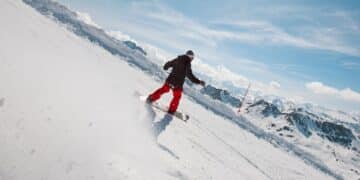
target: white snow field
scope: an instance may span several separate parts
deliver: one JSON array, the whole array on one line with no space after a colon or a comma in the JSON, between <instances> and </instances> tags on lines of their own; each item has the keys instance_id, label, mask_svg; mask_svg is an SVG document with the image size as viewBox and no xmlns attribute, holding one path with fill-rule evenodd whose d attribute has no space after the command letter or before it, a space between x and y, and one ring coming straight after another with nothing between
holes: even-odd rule
<instances>
[{"instance_id":1,"label":"white snow field","mask_svg":"<svg viewBox=\"0 0 360 180\"><path fill-rule=\"evenodd\" d=\"M241 128L197 104L185 94L179 108L191 115L191 119L186 123L174 118L158 136L154 135L152 121L162 120L164 114L152 110L139 100L139 94L147 94L162 84L142 71L129 65L126 61L83 38L79 37L62 25L42 15L32 8L19 0L0 0L0 174L0 180L58 180L71 179L75 180L88 179L155 179L214 179L218 180L229 179L333 179L334 177L324 173L291 154ZM160 102L167 103L170 97L170 93Z\"/></svg>"}]
</instances>

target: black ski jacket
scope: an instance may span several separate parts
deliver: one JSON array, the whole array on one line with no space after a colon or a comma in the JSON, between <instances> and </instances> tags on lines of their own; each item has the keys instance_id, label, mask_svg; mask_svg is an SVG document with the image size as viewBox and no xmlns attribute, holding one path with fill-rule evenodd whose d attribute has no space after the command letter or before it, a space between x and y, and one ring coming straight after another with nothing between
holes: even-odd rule
<instances>
[{"instance_id":1,"label":"black ski jacket","mask_svg":"<svg viewBox=\"0 0 360 180\"><path fill-rule=\"evenodd\" d=\"M193 75L191 67L191 59L186 55L181 55L179 56L173 60L167 62L164 66L164 70L168 70L171 66L172 70L169 76L167 77L166 82L173 86L175 88L182 88L185 80L185 77L188 77L193 83L200 84L201 81Z\"/></svg>"}]
</instances>

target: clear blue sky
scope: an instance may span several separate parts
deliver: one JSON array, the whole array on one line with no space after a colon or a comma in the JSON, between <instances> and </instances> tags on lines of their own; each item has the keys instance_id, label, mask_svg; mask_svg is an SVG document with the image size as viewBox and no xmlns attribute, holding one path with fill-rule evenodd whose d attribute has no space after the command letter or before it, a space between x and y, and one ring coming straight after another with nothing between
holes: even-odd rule
<instances>
[{"instance_id":1,"label":"clear blue sky","mask_svg":"<svg viewBox=\"0 0 360 180\"><path fill-rule=\"evenodd\" d=\"M276 82L276 90L272 89L271 93L282 95L331 107L346 110L360 110L360 1L356 0L352 1L266 1L240 1L236 0L220 1L163 0L149 1L90 0L58 0L74 10L90 14L95 22L107 30L117 30L129 35L135 39L152 44L170 53L175 55L189 49L193 49L198 57L207 64L215 67L221 65L233 72L252 81L271 86Z\"/></svg>"}]
</instances>

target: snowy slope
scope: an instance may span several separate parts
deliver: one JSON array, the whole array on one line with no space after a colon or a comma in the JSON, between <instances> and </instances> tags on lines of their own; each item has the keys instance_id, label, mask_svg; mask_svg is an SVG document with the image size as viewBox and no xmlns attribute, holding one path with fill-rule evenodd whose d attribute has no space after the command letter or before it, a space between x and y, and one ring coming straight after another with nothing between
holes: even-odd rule
<instances>
[{"instance_id":1,"label":"snowy slope","mask_svg":"<svg viewBox=\"0 0 360 180\"><path fill-rule=\"evenodd\" d=\"M8 180L17 179L324 179L341 178L325 168L316 168L305 161L275 146L264 139L256 129L245 129L251 127L244 122L235 123L206 109L201 104L213 102L194 98L201 97L194 89L187 89L188 96L184 96L180 109L189 113L192 118L190 122L186 123L173 119L158 136L154 136L152 122L161 120L165 114L154 112L143 104L137 97L137 93L146 94L162 84L144 72L128 63L129 59L136 59L140 55L132 55L126 58L112 55L102 47L76 35L65 26L42 15L19 0L0 0L0 21L3 26L0 30L0 86L0 179ZM170 96L166 96L162 103L168 102ZM132 51L123 47L124 54ZM254 132L258 132L258 136L254 136ZM274 141L281 142L275 138Z\"/></svg>"}]
</instances>

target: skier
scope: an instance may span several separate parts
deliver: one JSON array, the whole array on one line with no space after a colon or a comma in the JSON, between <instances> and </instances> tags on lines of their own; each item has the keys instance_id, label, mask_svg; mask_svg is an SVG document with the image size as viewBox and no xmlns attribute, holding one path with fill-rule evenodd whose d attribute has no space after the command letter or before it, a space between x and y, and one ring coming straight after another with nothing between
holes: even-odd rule
<instances>
[{"instance_id":1,"label":"skier","mask_svg":"<svg viewBox=\"0 0 360 180\"><path fill-rule=\"evenodd\" d=\"M167 78L163 86L148 96L146 102L151 103L157 100L165 93L169 92L171 88L173 92L173 97L170 103L170 105L168 111L169 114L174 114L176 111L179 104L181 98L183 85L185 80L185 77L188 77L192 82L200 85L205 86L205 82L201 80L200 80L193 75L191 67L191 62L194 58L194 54L192 50L188 50L185 55L181 55L174 59L166 63L163 68L166 70L170 68L171 66L172 70L170 74Z\"/></svg>"}]
</instances>

